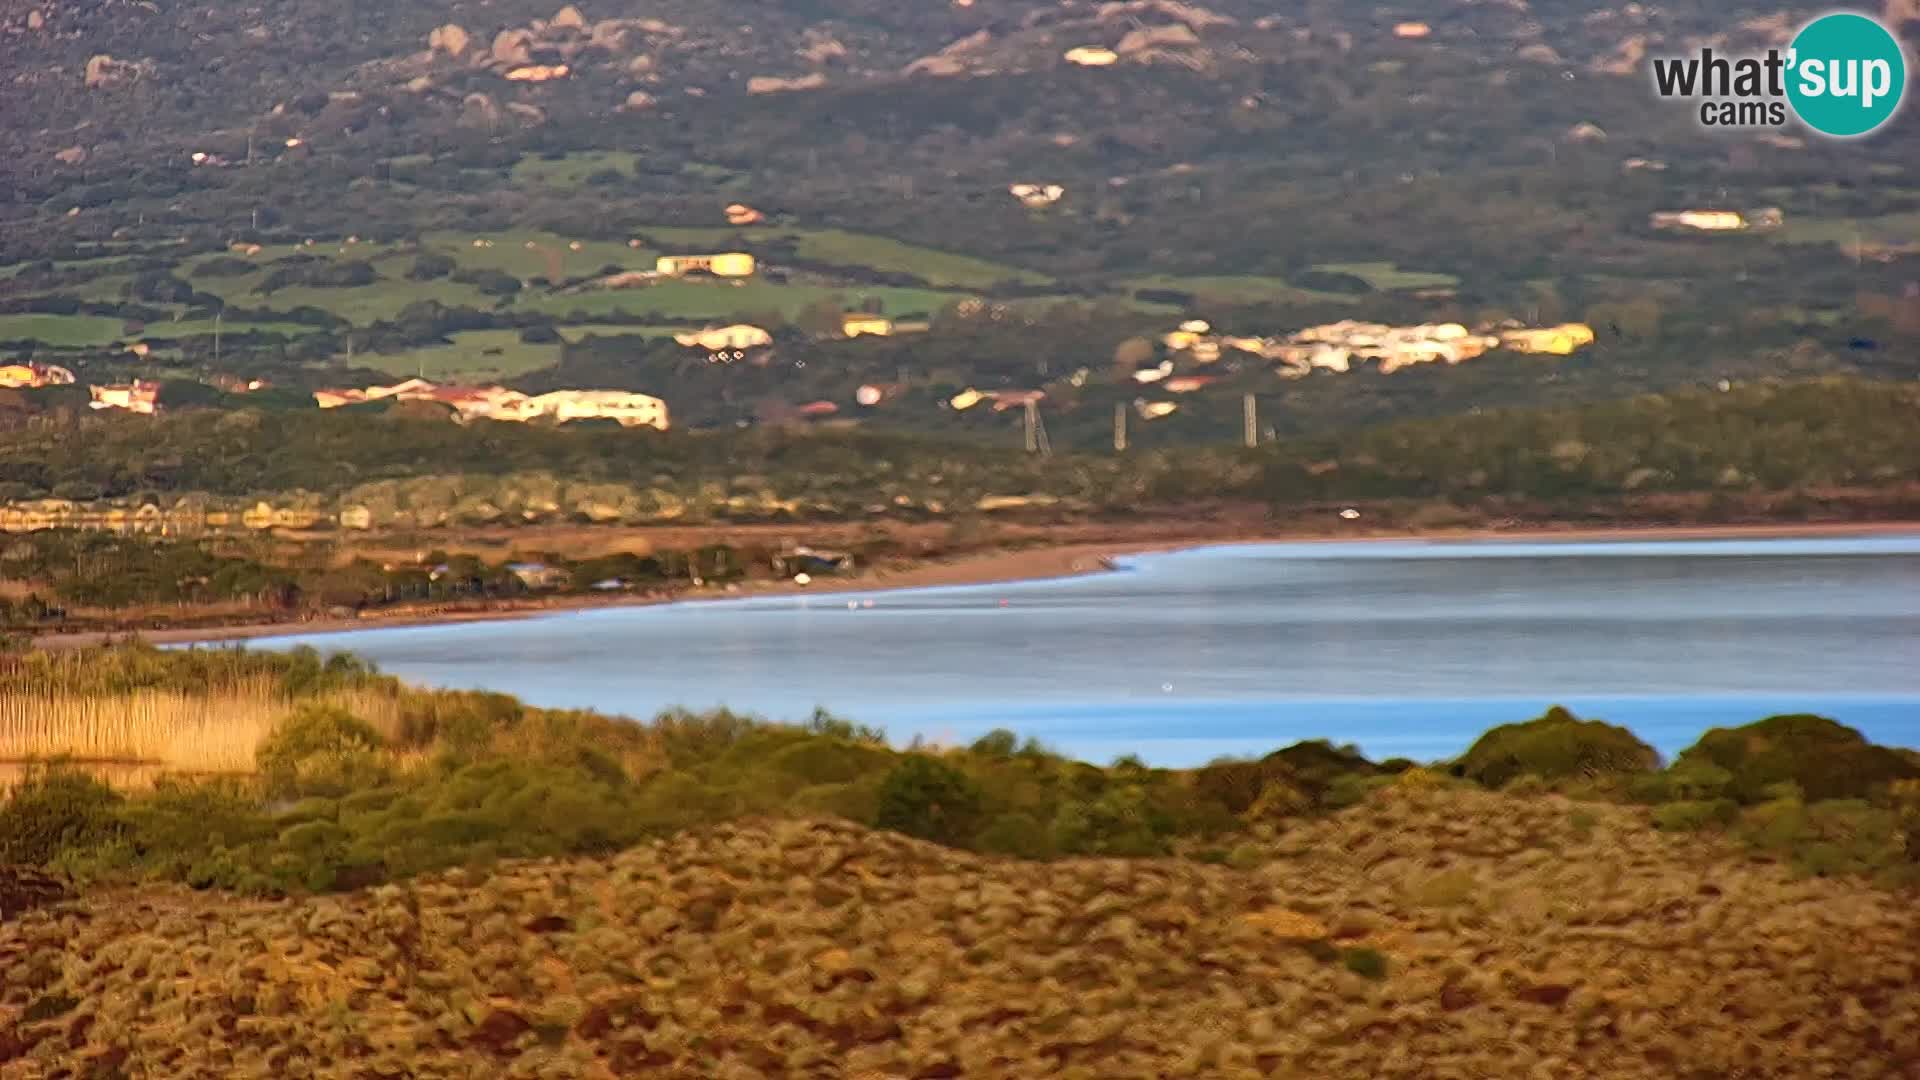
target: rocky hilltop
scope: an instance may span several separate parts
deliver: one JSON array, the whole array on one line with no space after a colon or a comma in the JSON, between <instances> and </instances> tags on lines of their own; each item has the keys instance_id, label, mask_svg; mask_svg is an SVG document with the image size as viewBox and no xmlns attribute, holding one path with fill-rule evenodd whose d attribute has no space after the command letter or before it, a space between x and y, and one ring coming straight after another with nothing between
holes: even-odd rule
<instances>
[{"instance_id":1,"label":"rocky hilltop","mask_svg":"<svg viewBox=\"0 0 1920 1080\"><path fill-rule=\"evenodd\" d=\"M519 863L483 879L458 872L343 896L274 903L160 889L57 902L0 926L0 1077L166 1076L991 1077L1519 1077L1909 1077L1920 1056L1920 914L1909 901L1854 881L1799 879L1708 838L1659 834L1640 809L1431 787L1416 772L1357 807L1209 858L1026 863L971 855L833 821L763 823L705 829L602 860Z\"/></svg>"}]
</instances>

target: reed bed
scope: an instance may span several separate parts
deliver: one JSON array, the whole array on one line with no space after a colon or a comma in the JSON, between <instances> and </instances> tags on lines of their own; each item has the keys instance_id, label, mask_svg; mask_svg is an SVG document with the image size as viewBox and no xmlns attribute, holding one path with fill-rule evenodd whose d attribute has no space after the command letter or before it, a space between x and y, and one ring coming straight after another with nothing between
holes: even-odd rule
<instances>
[{"instance_id":1,"label":"reed bed","mask_svg":"<svg viewBox=\"0 0 1920 1080\"><path fill-rule=\"evenodd\" d=\"M208 774L251 774L258 747L293 710L307 703L343 706L391 738L400 730L400 706L392 693L371 687L334 691L295 700L280 692L271 677L254 677L212 694L154 688L106 695L72 695L32 690L0 693L0 761L17 763L65 757L88 764L138 766L169 772ZM133 786L144 786L137 778L147 770L134 771Z\"/></svg>"}]
</instances>

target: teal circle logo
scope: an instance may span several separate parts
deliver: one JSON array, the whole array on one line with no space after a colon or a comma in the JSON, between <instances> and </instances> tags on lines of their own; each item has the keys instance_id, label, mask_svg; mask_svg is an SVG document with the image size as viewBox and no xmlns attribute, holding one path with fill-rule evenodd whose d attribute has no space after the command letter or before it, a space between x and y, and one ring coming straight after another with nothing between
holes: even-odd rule
<instances>
[{"instance_id":1,"label":"teal circle logo","mask_svg":"<svg viewBox=\"0 0 1920 1080\"><path fill-rule=\"evenodd\" d=\"M1903 100L1907 65L1899 42L1892 33L1873 18L1853 13L1835 13L1818 18L1803 28L1793 41L1789 54L1787 96L1797 116L1813 130L1834 137L1854 137L1872 132L1890 120Z\"/></svg>"}]
</instances>

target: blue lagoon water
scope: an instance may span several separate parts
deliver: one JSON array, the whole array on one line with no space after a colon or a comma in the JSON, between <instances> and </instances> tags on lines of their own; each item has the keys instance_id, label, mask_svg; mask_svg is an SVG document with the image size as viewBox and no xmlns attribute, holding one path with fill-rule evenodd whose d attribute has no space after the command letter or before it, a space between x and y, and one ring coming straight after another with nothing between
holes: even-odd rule
<instances>
[{"instance_id":1,"label":"blue lagoon water","mask_svg":"<svg viewBox=\"0 0 1920 1080\"><path fill-rule=\"evenodd\" d=\"M779 719L801 719L816 706L886 729L892 737L965 741L1002 726L1088 760L1134 753L1155 764L1190 765L1224 754L1257 754L1306 737L1356 743L1370 755L1432 759L1456 754L1488 726L1533 717L1553 703L1628 726L1668 755L1706 730L1784 712L1818 712L1859 728L1878 741L1920 747L1920 534L1885 537L1651 542L1372 542L1223 546L1121 560L1120 573L1003 585L773 597L588 611L521 620L271 638L258 647L351 649L410 682L510 692L530 702L647 717L668 706L726 707Z\"/></svg>"}]
</instances>

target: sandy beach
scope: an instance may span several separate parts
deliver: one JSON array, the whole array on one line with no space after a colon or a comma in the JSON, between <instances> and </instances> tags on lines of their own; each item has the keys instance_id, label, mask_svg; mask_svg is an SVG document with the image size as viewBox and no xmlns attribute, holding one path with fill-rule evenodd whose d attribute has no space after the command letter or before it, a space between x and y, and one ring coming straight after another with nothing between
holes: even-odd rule
<instances>
[{"instance_id":1,"label":"sandy beach","mask_svg":"<svg viewBox=\"0 0 1920 1080\"><path fill-rule=\"evenodd\" d=\"M661 596L565 596L498 602L483 608L405 609L359 616L121 632L99 631L42 636L36 643L40 648L74 648L136 637L153 644L215 643L284 636L526 618L572 611L797 594L860 595L900 589L980 585L1067 577L1109 571L1116 558L1206 547L1263 543L1616 541L1804 538L1920 534L1920 522L1808 525L1702 526L1643 528L1566 528L1484 529L1406 533L1356 532L1344 535L1241 531L1176 539L1073 543L993 551L891 569L870 570L849 578L817 581L804 586L787 580L740 583L737 587Z\"/></svg>"}]
</instances>

